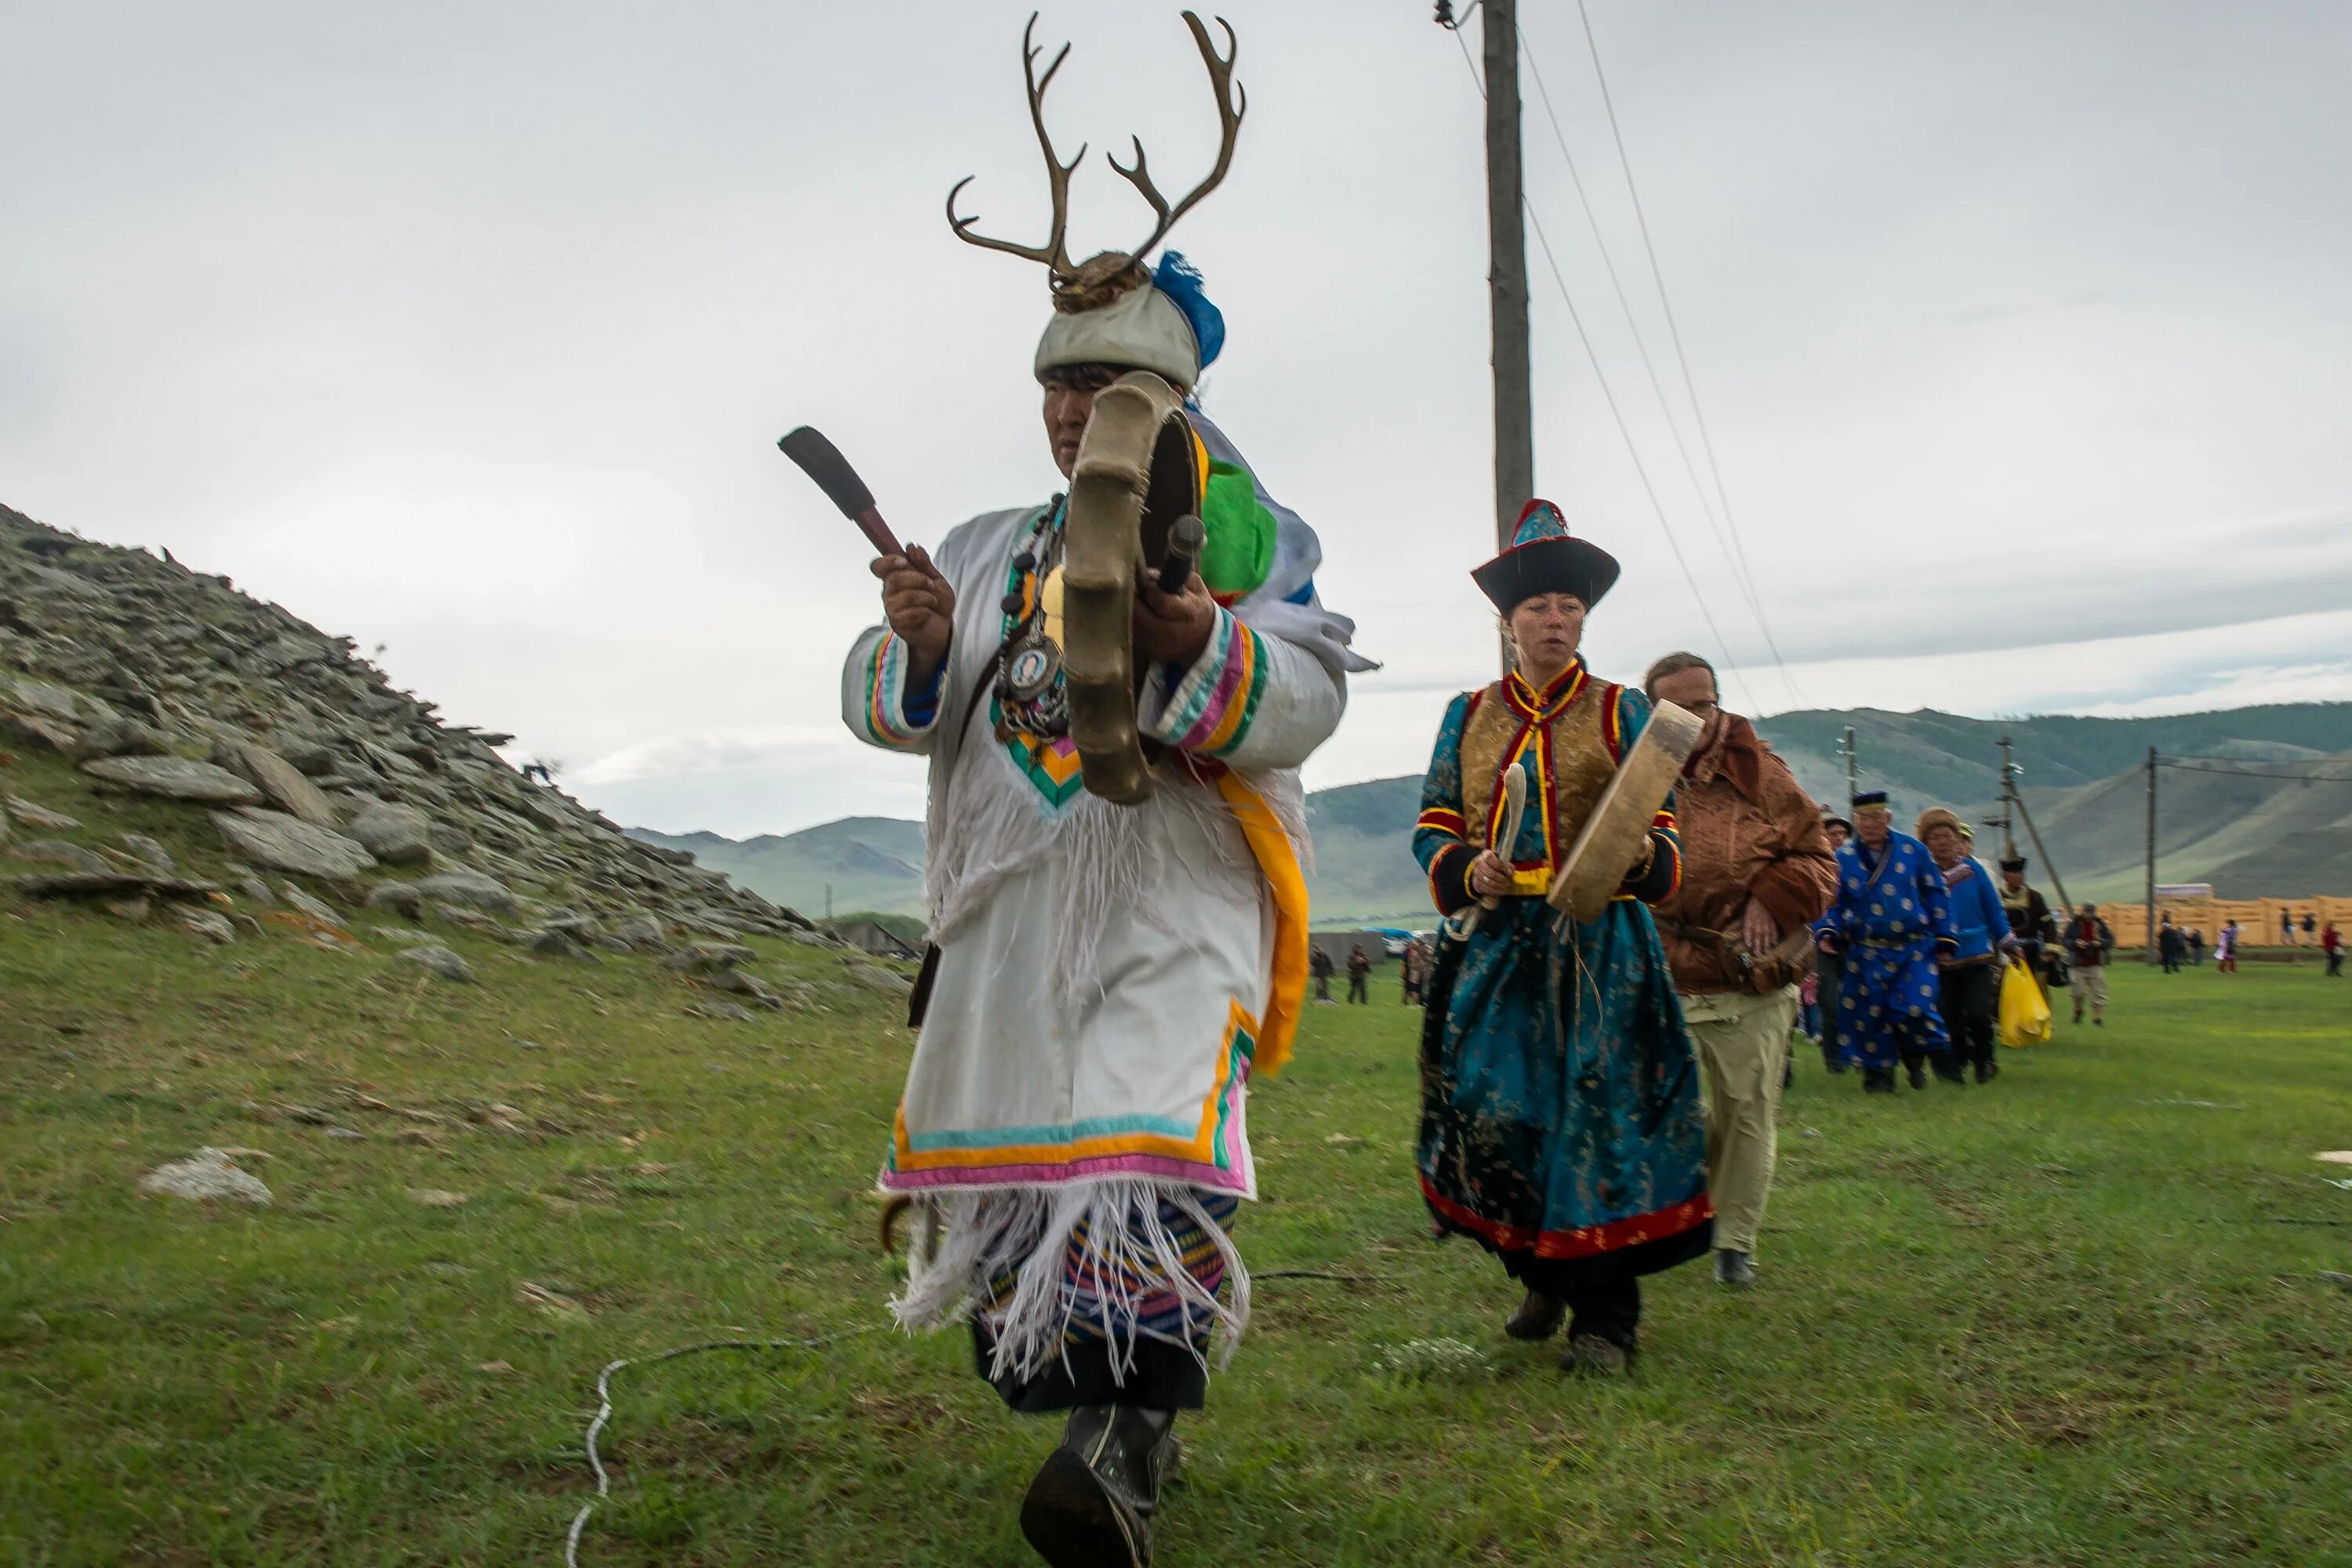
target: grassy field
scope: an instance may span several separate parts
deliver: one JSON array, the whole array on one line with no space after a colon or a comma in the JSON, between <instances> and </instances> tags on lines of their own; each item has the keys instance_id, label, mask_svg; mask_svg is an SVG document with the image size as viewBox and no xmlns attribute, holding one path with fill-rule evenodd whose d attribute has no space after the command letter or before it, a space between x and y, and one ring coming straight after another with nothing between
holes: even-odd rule
<instances>
[{"instance_id":1,"label":"grassy field","mask_svg":"<svg viewBox=\"0 0 2352 1568\"><path fill-rule=\"evenodd\" d=\"M2325 1184L2314 1151L2352 1146L2352 984L2284 967L2222 978L2209 969L2172 979L2121 971L2110 1025L2017 1054L1995 1086L1874 1100L1801 1059L1758 1292L1732 1297L1691 1267L1653 1283L1643 1364L1620 1385L1563 1381L1548 1352L1499 1334L1515 1293L1475 1249L1431 1244L1412 1181L1412 1023L1385 974L1377 1006L1311 1008L1295 1067L1252 1098L1266 1198L1243 1217L1252 1267L1346 1275L1263 1282L1252 1336L1198 1420L1161 1533L1163 1563L2352 1563L2352 1297L2318 1276L2352 1268L2352 1194ZM824 1005L743 1025L688 1016L686 984L643 959L583 966L454 937L483 984L452 987L396 965L361 920L364 952L326 952L281 934L222 948L94 913L22 904L0 916L0 1562L26 1564L552 1563L589 1480L578 1449L601 1363L710 1335L789 1336L874 1328L892 1283L867 1192L910 1041L826 952L763 944L762 973L826 982ZM1057 1428L1003 1415L953 1336L911 1342L881 1330L816 1353L703 1356L622 1373L606 1450L616 1481L582 1553L590 1563L1021 1564L1013 1501ZM278 1201L258 1210L138 1196L137 1174L204 1144L243 1147ZM1475 1348L1466 1368L1424 1373L1410 1344L1440 1338Z\"/></svg>"}]
</instances>

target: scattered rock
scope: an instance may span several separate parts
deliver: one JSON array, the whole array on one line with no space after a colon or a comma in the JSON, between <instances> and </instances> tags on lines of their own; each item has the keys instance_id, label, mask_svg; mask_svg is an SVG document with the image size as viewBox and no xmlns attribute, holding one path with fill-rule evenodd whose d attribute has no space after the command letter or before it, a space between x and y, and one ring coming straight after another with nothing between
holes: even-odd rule
<instances>
[{"instance_id":1,"label":"scattered rock","mask_svg":"<svg viewBox=\"0 0 2352 1568\"><path fill-rule=\"evenodd\" d=\"M667 951L667 937L661 922L649 915L640 913L630 916L613 925L611 935L638 951L656 952Z\"/></svg>"},{"instance_id":2,"label":"scattered rock","mask_svg":"<svg viewBox=\"0 0 2352 1568\"><path fill-rule=\"evenodd\" d=\"M877 991L901 997L911 995L914 983L906 976L877 965L853 963L845 966L851 977Z\"/></svg>"},{"instance_id":3,"label":"scattered rock","mask_svg":"<svg viewBox=\"0 0 2352 1568\"><path fill-rule=\"evenodd\" d=\"M424 1207L446 1209L459 1207L469 1201L469 1194L444 1189L422 1188L407 1189L406 1197L411 1203Z\"/></svg>"},{"instance_id":4,"label":"scattered rock","mask_svg":"<svg viewBox=\"0 0 2352 1568\"><path fill-rule=\"evenodd\" d=\"M215 812L211 818L231 849L246 858L278 870L326 879L349 879L376 864L365 848L351 839L284 813L248 809L238 812Z\"/></svg>"},{"instance_id":5,"label":"scattered rock","mask_svg":"<svg viewBox=\"0 0 2352 1568\"><path fill-rule=\"evenodd\" d=\"M20 826L54 831L72 831L83 826L79 820L66 814L50 809L15 795L5 796L6 812Z\"/></svg>"},{"instance_id":6,"label":"scattered rock","mask_svg":"<svg viewBox=\"0 0 2352 1568\"><path fill-rule=\"evenodd\" d=\"M51 719L71 725L81 717L82 709L74 693L62 687L32 679L18 679L13 685L14 705L36 716Z\"/></svg>"},{"instance_id":7,"label":"scattered rock","mask_svg":"<svg viewBox=\"0 0 2352 1568\"><path fill-rule=\"evenodd\" d=\"M36 863L67 866L79 873L105 874L114 870L106 861L89 849L64 840L35 839L14 843L7 852L18 858Z\"/></svg>"},{"instance_id":8,"label":"scattered rock","mask_svg":"<svg viewBox=\"0 0 2352 1568\"><path fill-rule=\"evenodd\" d=\"M505 884L484 873L466 868L454 868L425 877L411 884L421 897L500 913L511 912L518 907L515 894Z\"/></svg>"},{"instance_id":9,"label":"scattered rock","mask_svg":"<svg viewBox=\"0 0 2352 1568\"><path fill-rule=\"evenodd\" d=\"M171 755L169 740L161 731L125 716L111 715L79 731L66 752L78 763L124 756L160 757Z\"/></svg>"},{"instance_id":10,"label":"scattered rock","mask_svg":"<svg viewBox=\"0 0 2352 1568\"><path fill-rule=\"evenodd\" d=\"M314 920L339 926L342 921L341 913L332 906L307 892L294 882L281 882L279 890L287 907Z\"/></svg>"},{"instance_id":11,"label":"scattered rock","mask_svg":"<svg viewBox=\"0 0 2352 1568\"><path fill-rule=\"evenodd\" d=\"M569 1321L586 1322L589 1317L587 1310L577 1301L561 1293L524 1279L518 1283L517 1296L520 1302L551 1317ZM575 1212L578 1206L574 1204L571 1205Z\"/></svg>"},{"instance_id":12,"label":"scattered rock","mask_svg":"<svg viewBox=\"0 0 2352 1568\"><path fill-rule=\"evenodd\" d=\"M757 1021L754 1014L740 1005L729 1002L712 1000L694 1004L686 1010L688 1016L706 1017L740 1023L752 1023Z\"/></svg>"},{"instance_id":13,"label":"scattered rock","mask_svg":"<svg viewBox=\"0 0 2352 1568\"><path fill-rule=\"evenodd\" d=\"M444 979L460 983L473 983L476 978L469 965L455 952L438 942L408 947L397 955L398 961L411 963Z\"/></svg>"},{"instance_id":14,"label":"scattered rock","mask_svg":"<svg viewBox=\"0 0 2352 1568\"><path fill-rule=\"evenodd\" d=\"M72 871L13 878L10 882L18 893L30 897L116 896L143 894L180 900L205 899L218 890L214 883L110 869L98 873Z\"/></svg>"},{"instance_id":15,"label":"scattered rock","mask_svg":"<svg viewBox=\"0 0 2352 1568\"><path fill-rule=\"evenodd\" d=\"M562 928L551 927L530 933L525 944L529 952L544 956L564 957L594 962L594 957L570 931Z\"/></svg>"},{"instance_id":16,"label":"scattered rock","mask_svg":"<svg viewBox=\"0 0 2352 1568\"><path fill-rule=\"evenodd\" d=\"M370 890L366 901L369 908L393 910L412 920L422 920L424 898L413 883L398 881L380 882Z\"/></svg>"},{"instance_id":17,"label":"scattered rock","mask_svg":"<svg viewBox=\"0 0 2352 1568\"><path fill-rule=\"evenodd\" d=\"M80 764L80 773L138 793L189 802L229 805L257 805L263 798L259 791L249 783L211 763L170 755L103 757Z\"/></svg>"},{"instance_id":18,"label":"scattered rock","mask_svg":"<svg viewBox=\"0 0 2352 1568\"><path fill-rule=\"evenodd\" d=\"M478 910L460 905L436 902L431 906L431 912L436 920L500 940L512 940L513 933L495 918Z\"/></svg>"},{"instance_id":19,"label":"scattered rock","mask_svg":"<svg viewBox=\"0 0 2352 1568\"><path fill-rule=\"evenodd\" d=\"M323 1135L330 1139L342 1141L362 1141L366 1135L360 1131L341 1125L334 1125L324 1129Z\"/></svg>"},{"instance_id":20,"label":"scattered rock","mask_svg":"<svg viewBox=\"0 0 2352 1568\"><path fill-rule=\"evenodd\" d=\"M233 942L236 937L236 928L227 916L215 910L183 905L178 910L178 919L185 929L215 943L224 945Z\"/></svg>"},{"instance_id":21,"label":"scattered rock","mask_svg":"<svg viewBox=\"0 0 2352 1568\"><path fill-rule=\"evenodd\" d=\"M339 816L325 794L297 765L268 748L249 742L217 742L213 752L213 761L253 784L270 805L314 826L330 829L338 826Z\"/></svg>"},{"instance_id":22,"label":"scattered rock","mask_svg":"<svg viewBox=\"0 0 2352 1568\"><path fill-rule=\"evenodd\" d=\"M474 837L463 828L447 822L436 819L428 823L426 834L431 848L441 855L460 855L473 847Z\"/></svg>"},{"instance_id":23,"label":"scattered rock","mask_svg":"<svg viewBox=\"0 0 2352 1568\"><path fill-rule=\"evenodd\" d=\"M0 710L0 741L24 749L66 752L75 742L79 735L71 727L39 716Z\"/></svg>"},{"instance_id":24,"label":"scattered rock","mask_svg":"<svg viewBox=\"0 0 2352 1568\"><path fill-rule=\"evenodd\" d=\"M666 961L667 967L683 973L713 974L725 972L740 963L755 962L757 954L750 948L738 943L698 941L677 951Z\"/></svg>"},{"instance_id":25,"label":"scattered rock","mask_svg":"<svg viewBox=\"0 0 2352 1568\"><path fill-rule=\"evenodd\" d=\"M167 875L176 872L175 863L164 847L152 838L142 835L126 833L120 836L119 840L129 853L147 867Z\"/></svg>"},{"instance_id":26,"label":"scattered rock","mask_svg":"<svg viewBox=\"0 0 2352 1568\"><path fill-rule=\"evenodd\" d=\"M271 1191L257 1178L236 1166L226 1151L210 1146L198 1149L190 1158L160 1166L138 1179L138 1189L147 1195L169 1195L194 1200L226 1199L267 1205L272 1202Z\"/></svg>"},{"instance_id":27,"label":"scattered rock","mask_svg":"<svg viewBox=\"0 0 2352 1568\"><path fill-rule=\"evenodd\" d=\"M415 864L428 861L431 856L430 824L424 813L414 808L370 800L362 805L341 829L345 835L364 846L379 860L388 864Z\"/></svg>"},{"instance_id":28,"label":"scattered rock","mask_svg":"<svg viewBox=\"0 0 2352 1568\"><path fill-rule=\"evenodd\" d=\"M712 989L746 997L756 1005L770 1011L782 1011L783 999L755 977L730 968L719 971L707 976L705 981Z\"/></svg>"}]
</instances>

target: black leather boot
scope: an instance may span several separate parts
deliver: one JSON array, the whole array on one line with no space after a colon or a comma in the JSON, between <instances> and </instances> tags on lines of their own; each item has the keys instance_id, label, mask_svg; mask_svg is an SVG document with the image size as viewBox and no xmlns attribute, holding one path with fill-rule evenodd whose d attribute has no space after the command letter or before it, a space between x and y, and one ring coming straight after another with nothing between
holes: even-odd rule
<instances>
[{"instance_id":1,"label":"black leather boot","mask_svg":"<svg viewBox=\"0 0 2352 1568\"><path fill-rule=\"evenodd\" d=\"M1559 1330L1567 1314L1567 1301L1528 1288L1521 1305L1506 1320L1505 1330L1510 1338L1526 1341L1541 1341L1549 1339Z\"/></svg>"},{"instance_id":2,"label":"black leather boot","mask_svg":"<svg viewBox=\"0 0 2352 1568\"><path fill-rule=\"evenodd\" d=\"M1149 1568L1152 1558L1149 1521L1157 1510L1160 1484L1174 1460L1173 1412L1118 1405L1090 1405L1072 1410L1060 1447L1049 1455L1030 1486L1021 1510L1024 1536L1052 1568Z\"/></svg>"}]
</instances>

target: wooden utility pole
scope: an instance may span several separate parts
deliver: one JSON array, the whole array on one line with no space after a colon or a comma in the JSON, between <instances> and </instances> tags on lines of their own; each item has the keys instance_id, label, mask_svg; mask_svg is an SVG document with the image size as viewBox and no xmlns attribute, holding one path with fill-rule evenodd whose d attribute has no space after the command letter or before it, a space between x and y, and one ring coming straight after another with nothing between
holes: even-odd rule
<instances>
[{"instance_id":1,"label":"wooden utility pole","mask_svg":"<svg viewBox=\"0 0 2352 1568\"><path fill-rule=\"evenodd\" d=\"M2145 880L2147 949L2143 961L2152 963L2158 960L2156 895L2157 868L2158 780L2158 758L2157 749L2151 745L2147 754L2146 803L2147 806Z\"/></svg>"},{"instance_id":2,"label":"wooden utility pole","mask_svg":"<svg viewBox=\"0 0 2352 1568\"><path fill-rule=\"evenodd\" d=\"M1490 272L1495 445L1496 531L1498 550L1510 545L1524 505L1535 493L1530 380L1529 304L1525 243L1517 0L1482 0Z\"/></svg>"},{"instance_id":3,"label":"wooden utility pole","mask_svg":"<svg viewBox=\"0 0 2352 1568\"><path fill-rule=\"evenodd\" d=\"M2011 742L2006 736L1998 742L2001 755L2000 771L2000 795L2001 814L1999 822L2003 833L2003 859L2016 858L2017 849L2014 830L2015 809L2014 768L2011 754Z\"/></svg>"}]
</instances>

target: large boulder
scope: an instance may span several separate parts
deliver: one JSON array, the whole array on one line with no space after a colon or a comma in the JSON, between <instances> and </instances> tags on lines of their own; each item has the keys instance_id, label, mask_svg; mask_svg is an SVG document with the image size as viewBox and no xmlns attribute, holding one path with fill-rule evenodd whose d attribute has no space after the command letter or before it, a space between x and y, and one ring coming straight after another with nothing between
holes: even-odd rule
<instances>
[{"instance_id":1,"label":"large boulder","mask_svg":"<svg viewBox=\"0 0 2352 1568\"><path fill-rule=\"evenodd\" d=\"M212 760L254 784L270 805L315 826L332 829L338 826L340 816L325 794L295 764L265 746L245 742L226 741L215 744Z\"/></svg>"},{"instance_id":2,"label":"large boulder","mask_svg":"<svg viewBox=\"0 0 2352 1568\"><path fill-rule=\"evenodd\" d=\"M16 842L6 852L26 861L68 867L75 871L92 874L108 873L113 869L107 861L87 848L62 839L33 839Z\"/></svg>"},{"instance_id":3,"label":"large boulder","mask_svg":"<svg viewBox=\"0 0 2352 1568\"><path fill-rule=\"evenodd\" d=\"M431 858L430 820L415 807L390 804L370 798L360 805L341 831L365 847L377 859L388 864L417 864Z\"/></svg>"},{"instance_id":4,"label":"large boulder","mask_svg":"<svg viewBox=\"0 0 2352 1568\"><path fill-rule=\"evenodd\" d=\"M88 775L139 793L196 803L226 805L257 805L264 799L260 791L245 780L214 764L174 756L120 756L97 759L82 763L79 771Z\"/></svg>"},{"instance_id":5,"label":"large boulder","mask_svg":"<svg viewBox=\"0 0 2352 1568\"><path fill-rule=\"evenodd\" d=\"M67 751L78 762L122 756L162 756L170 754L169 740L162 731L128 716L114 714L100 720L81 731Z\"/></svg>"},{"instance_id":6,"label":"large boulder","mask_svg":"<svg viewBox=\"0 0 2352 1568\"><path fill-rule=\"evenodd\" d=\"M332 879L350 878L376 865L373 858L362 844L286 814L248 808L238 812L215 812L212 820L231 849L247 860L294 874Z\"/></svg>"},{"instance_id":7,"label":"large boulder","mask_svg":"<svg viewBox=\"0 0 2352 1568\"><path fill-rule=\"evenodd\" d=\"M502 882L479 871L460 868L439 872L408 884L423 898L498 912L510 912L517 908L517 896Z\"/></svg>"},{"instance_id":8,"label":"large boulder","mask_svg":"<svg viewBox=\"0 0 2352 1568\"><path fill-rule=\"evenodd\" d=\"M69 725L85 717L96 717L95 707L66 688L32 679L18 679L13 684L13 705L22 710Z\"/></svg>"}]
</instances>

